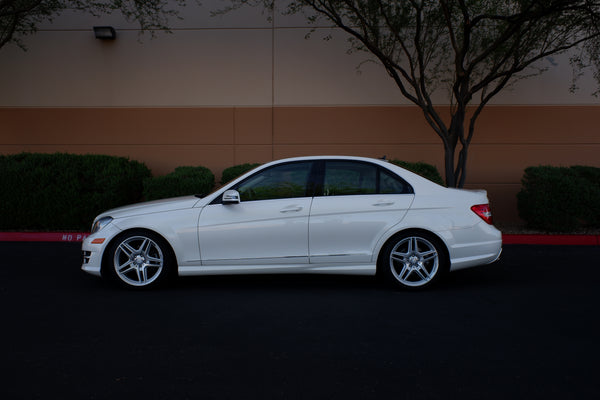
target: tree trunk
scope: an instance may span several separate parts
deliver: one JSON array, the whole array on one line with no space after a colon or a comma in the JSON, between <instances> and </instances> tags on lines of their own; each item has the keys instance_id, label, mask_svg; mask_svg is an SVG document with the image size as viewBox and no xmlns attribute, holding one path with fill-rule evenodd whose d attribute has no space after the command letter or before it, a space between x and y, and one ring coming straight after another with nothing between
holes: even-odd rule
<instances>
[{"instance_id":1,"label":"tree trunk","mask_svg":"<svg viewBox=\"0 0 600 400\"><path fill-rule=\"evenodd\" d=\"M462 159L464 153L461 149L458 165L455 166L455 161L456 149L459 142L459 138L464 138L464 120L466 114L464 108L459 106L452 116L450 125L447 134L446 140L444 140L445 166L446 185L449 187L462 187L460 178L465 165ZM460 143L464 146L462 139Z\"/></svg>"},{"instance_id":2,"label":"tree trunk","mask_svg":"<svg viewBox=\"0 0 600 400\"><path fill-rule=\"evenodd\" d=\"M462 146L457 163L456 168L455 178L457 183L457 187L462 188L464 185L466 177L466 165L468 150L468 144L466 141Z\"/></svg>"},{"instance_id":3,"label":"tree trunk","mask_svg":"<svg viewBox=\"0 0 600 400\"><path fill-rule=\"evenodd\" d=\"M454 171L454 167L455 151L456 144L451 144L446 142L444 145L445 167L445 181L447 187L456 187L456 179Z\"/></svg>"}]
</instances>

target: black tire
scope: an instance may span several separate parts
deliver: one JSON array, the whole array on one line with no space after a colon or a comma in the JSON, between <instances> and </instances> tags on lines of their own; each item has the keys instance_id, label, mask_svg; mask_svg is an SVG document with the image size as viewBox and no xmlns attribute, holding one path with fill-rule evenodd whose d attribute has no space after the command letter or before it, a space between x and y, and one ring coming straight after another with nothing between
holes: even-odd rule
<instances>
[{"instance_id":1,"label":"black tire","mask_svg":"<svg viewBox=\"0 0 600 400\"><path fill-rule=\"evenodd\" d=\"M164 283L171 274L175 264L170 247L162 237L152 232L140 230L127 232L117 237L111 244L107 250L103 268L109 279L124 287L136 289L154 288Z\"/></svg>"},{"instance_id":2,"label":"black tire","mask_svg":"<svg viewBox=\"0 0 600 400\"><path fill-rule=\"evenodd\" d=\"M433 235L423 231L408 231L394 237L386 243L379 258L378 273L382 275L386 282L397 288L412 290L417 290L430 287L438 282L448 269L449 261L443 245L439 239Z\"/></svg>"}]
</instances>

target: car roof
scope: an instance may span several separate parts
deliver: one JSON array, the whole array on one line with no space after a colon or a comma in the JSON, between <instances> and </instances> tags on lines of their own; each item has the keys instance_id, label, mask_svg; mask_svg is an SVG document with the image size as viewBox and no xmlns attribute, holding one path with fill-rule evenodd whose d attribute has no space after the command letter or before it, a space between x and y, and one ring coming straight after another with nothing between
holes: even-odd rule
<instances>
[{"instance_id":1,"label":"car roof","mask_svg":"<svg viewBox=\"0 0 600 400\"><path fill-rule=\"evenodd\" d=\"M349 160L360 161L373 162L384 165L389 165L388 160L373 158L357 156L331 155L323 155L321 156L303 156L286 158L274 160L264 164L265 165L277 164L281 163L299 161L325 160Z\"/></svg>"}]
</instances>

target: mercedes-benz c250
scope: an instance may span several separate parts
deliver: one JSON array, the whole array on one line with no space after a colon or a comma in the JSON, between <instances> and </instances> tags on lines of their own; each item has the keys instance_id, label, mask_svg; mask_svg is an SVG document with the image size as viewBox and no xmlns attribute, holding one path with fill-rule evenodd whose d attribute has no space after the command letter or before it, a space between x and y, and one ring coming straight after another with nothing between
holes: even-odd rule
<instances>
[{"instance_id":1,"label":"mercedes-benz c250","mask_svg":"<svg viewBox=\"0 0 600 400\"><path fill-rule=\"evenodd\" d=\"M493 226L491 212L486 192L446 188L384 160L355 157L327 156L291 158L267 163L249 172L203 198L191 196L142 203L110 210L99 215L93 223L92 232L83 243L83 270L131 288L144 288L159 285L173 276L226 274L283 273L313 273L378 275L399 288L414 289L428 287L440 279L446 272L491 263L500 256L502 246L501 233Z\"/></svg>"}]
</instances>

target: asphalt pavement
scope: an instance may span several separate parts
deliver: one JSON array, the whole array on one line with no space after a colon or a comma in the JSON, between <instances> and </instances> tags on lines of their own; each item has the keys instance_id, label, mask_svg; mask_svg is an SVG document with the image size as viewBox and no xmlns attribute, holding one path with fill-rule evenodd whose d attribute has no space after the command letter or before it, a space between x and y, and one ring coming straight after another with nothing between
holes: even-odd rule
<instances>
[{"instance_id":1,"label":"asphalt pavement","mask_svg":"<svg viewBox=\"0 0 600 400\"><path fill-rule=\"evenodd\" d=\"M3 324L0 330L0 399L330 399L597 399L600 392L599 367L600 246L506 246L501 261L492 265L452 273L438 287L422 292L394 291L380 285L375 278L309 275L200 277L179 279L164 289L136 292L119 289L80 271L80 245L75 243L31 243L1 242L0 247L0 305Z\"/></svg>"}]
</instances>

